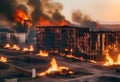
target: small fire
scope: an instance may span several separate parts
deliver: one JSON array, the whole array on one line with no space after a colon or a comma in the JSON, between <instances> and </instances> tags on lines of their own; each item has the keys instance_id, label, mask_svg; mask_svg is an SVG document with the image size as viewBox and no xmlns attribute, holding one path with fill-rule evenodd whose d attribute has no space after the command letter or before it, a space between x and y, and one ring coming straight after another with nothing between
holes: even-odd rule
<instances>
[{"instance_id":1,"label":"small fire","mask_svg":"<svg viewBox=\"0 0 120 82\"><path fill-rule=\"evenodd\" d=\"M18 50L16 51L20 50L20 47L15 44L14 43L13 47L9 48L11 49Z\"/></svg>"},{"instance_id":2,"label":"small fire","mask_svg":"<svg viewBox=\"0 0 120 82\"><path fill-rule=\"evenodd\" d=\"M0 62L7 62L7 58L2 56L0 58Z\"/></svg>"},{"instance_id":3,"label":"small fire","mask_svg":"<svg viewBox=\"0 0 120 82\"><path fill-rule=\"evenodd\" d=\"M37 54L37 56L48 57L48 52L44 50L40 50L39 54Z\"/></svg>"},{"instance_id":4,"label":"small fire","mask_svg":"<svg viewBox=\"0 0 120 82\"><path fill-rule=\"evenodd\" d=\"M108 49L107 49L104 51L104 55L105 55L105 61L104 61L104 66L111 66L111 65L120 65L120 54L119 53L115 53L116 51L118 51L118 48L116 48L116 46L114 46L112 47L112 46L108 46ZM114 51L112 52L112 51ZM114 53L113 52L114 52Z\"/></svg>"},{"instance_id":5,"label":"small fire","mask_svg":"<svg viewBox=\"0 0 120 82\"><path fill-rule=\"evenodd\" d=\"M4 47L5 48L10 48L10 44L7 43Z\"/></svg>"},{"instance_id":6,"label":"small fire","mask_svg":"<svg viewBox=\"0 0 120 82\"><path fill-rule=\"evenodd\" d=\"M23 51L25 52L29 50L28 48L27 48L23 48L22 52Z\"/></svg>"},{"instance_id":7,"label":"small fire","mask_svg":"<svg viewBox=\"0 0 120 82\"><path fill-rule=\"evenodd\" d=\"M17 22L22 24L23 26L25 22L26 19L27 23L26 21L27 26L31 26L32 25L31 21L27 21L31 19L27 16L26 12L25 14L22 10L16 10L15 14L13 14L14 20Z\"/></svg>"},{"instance_id":8,"label":"small fire","mask_svg":"<svg viewBox=\"0 0 120 82\"><path fill-rule=\"evenodd\" d=\"M73 53L73 49L68 50L67 48L66 51L70 51L70 54L66 55L67 58L73 58L79 60L84 61L84 58L82 57L77 57L72 54Z\"/></svg>"},{"instance_id":9,"label":"small fire","mask_svg":"<svg viewBox=\"0 0 120 82\"><path fill-rule=\"evenodd\" d=\"M33 45L29 45L31 46L29 48L25 47L24 47L22 51L26 52L29 51L34 51L34 49Z\"/></svg>"},{"instance_id":10,"label":"small fire","mask_svg":"<svg viewBox=\"0 0 120 82\"><path fill-rule=\"evenodd\" d=\"M34 51L34 49L33 45L30 45L29 51Z\"/></svg>"},{"instance_id":11,"label":"small fire","mask_svg":"<svg viewBox=\"0 0 120 82\"><path fill-rule=\"evenodd\" d=\"M71 53L70 55L66 55L67 58L72 58L82 61L84 61L84 58L83 57L79 57L73 56Z\"/></svg>"},{"instance_id":12,"label":"small fire","mask_svg":"<svg viewBox=\"0 0 120 82\"><path fill-rule=\"evenodd\" d=\"M44 76L48 74L59 72L61 74L65 74L63 72L64 68L66 70L70 70L66 67L62 66L59 67L57 63L55 58L52 58L51 63L50 61L51 67L49 69L44 72L37 74L40 76ZM68 72L71 74L74 72L70 71Z\"/></svg>"},{"instance_id":13,"label":"small fire","mask_svg":"<svg viewBox=\"0 0 120 82\"><path fill-rule=\"evenodd\" d=\"M65 51L69 51L69 49L67 48L65 48Z\"/></svg>"}]
</instances>

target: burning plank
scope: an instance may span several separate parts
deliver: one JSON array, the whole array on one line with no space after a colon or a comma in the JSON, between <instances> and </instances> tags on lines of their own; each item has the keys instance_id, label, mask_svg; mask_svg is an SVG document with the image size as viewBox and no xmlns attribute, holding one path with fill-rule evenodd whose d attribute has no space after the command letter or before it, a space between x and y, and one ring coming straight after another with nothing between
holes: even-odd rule
<instances>
[{"instance_id":1,"label":"burning plank","mask_svg":"<svg viewBox=\"0 0 120 82\"><path fill-rule=\"evenodd\" d=\"M47 68L49 69L45 71L38 74L38 76L43 76L51 74L59 73L60 74L65 74L64 70L66 70L69 74L73 74L73 72L69 70L70 69L64 66L58 66L57 62L55 58L52 58L51 63L50 61L51 67Z\"/></svg>"},{"instance_id":2,"label":"burning plank","mask_svg":"<svg viewBox=\"0 0 120 82\"><path fill-rule=\"evenodd\" d=\"M18 45L14 44L13 47L9 48L11 49L18 50L16 51L20 50L20 47Z\"/></svg>"},{"instance_id":3,"label":"burning plank","mask_svg":"<svg viewBox=\"0 0 120 82\"><path fill-rule=\"evenodd\" d=\"M6 57L1 56L0 58L0 62L3 62L4 63L8 61Z\"/></svg>"},{"instance_id":4,"label":"burning plank","mask_svg":"<svg viewBox=\"0 0 120 82\"><path fill-rule=\"evenodd\" d=\"M10 44L7 43L4 47L5 48L10 48Z\"/></svg>"},{"instance_id":5,"label":"burning plank","mask_svg":"<svg viewBox=\"0 0 120 82\"><path fill-rule=\"evenodd\" d=\"M48 57L48 52L44 50L45 51L41 50L40 51L37 55L36 53L37 56Z\"/></svg>"},{"instance_id":6,"label":"burning plank","mask_svg":"<svg viewBox=\"0 0 120 82\"><path fill-rule=\"evenodd\" d=\"M22 51L27 52L28 51L33 52L34 50L33 44L32 46L31 44L29 48L25 47L22 49Z\"/></svg>"}]
</instances>

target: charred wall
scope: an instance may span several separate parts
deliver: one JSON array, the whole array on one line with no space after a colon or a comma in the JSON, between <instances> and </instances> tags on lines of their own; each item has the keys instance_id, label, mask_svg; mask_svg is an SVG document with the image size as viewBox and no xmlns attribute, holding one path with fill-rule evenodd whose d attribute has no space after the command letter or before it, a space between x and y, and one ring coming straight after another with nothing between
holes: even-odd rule
<instances>
[{"instance_id":1,"label":"charred wall","mask_svg":"<svg viewBox=\"0 0 120 82\"><path fill-rule=\"evenodd\" d=\"M107 46L111 44L115 44L119 45L120 43L120 39L119 41L120 36L120 32L119 31L115 32L109 31L89 31L89 28L76 27L68 26L47 26L45 27L36 27L37 42L37 46L41 49L52 50L56 49L60 51L64 51L65 48L69 49L73 49L73 51L77 52L77 51L81 53L85 53L87 55L102 55L104 50L105 50ZM76 54L78 57L79 55L78 53L78 55Z\"/></svg>"}]
</instances>

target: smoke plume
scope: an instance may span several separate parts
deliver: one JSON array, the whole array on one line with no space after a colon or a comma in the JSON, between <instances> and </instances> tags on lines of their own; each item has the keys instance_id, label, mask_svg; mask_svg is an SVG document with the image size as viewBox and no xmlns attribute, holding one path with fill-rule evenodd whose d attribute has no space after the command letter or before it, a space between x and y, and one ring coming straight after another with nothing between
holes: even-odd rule
<instances>
[{"instance_id":1,"label":"smoke plume","mask_svg":"<svg viewBox=\"0 0 120 82\"><path fill-rule=\"evenodd\" d=\"M65 19L65 17L60 13L63 8L62 4L57 2L55 2L52 0L28 0L28 5L29 5L34 8L33 13L32 11L31 16L33 23L34 24L35 24L39 21L40 17L44 17L44 18L49 20L50 21L54 21L52 22L57 21L61 22L62 19Z\"/></svg>"},{"instance_id":2,"label":"smoke plume","mask_svg":"<svg viewBox=\"0 0 120 82\"><path fill-rule=\"evenodd\" d=\"M11 21L13 21L13 19L12 15L14 12L16 8L16 4L17 4L16 0L0 0L0 15L7 19Z\"/></svg>"},{"instance_id":3,"label":"smoke plume","mask_svg":"<svg viewBox=\"0 0 120 82\"><path fill-rule=\"evenodd\" d=\"M71 23L70 22L66 20L65 16L62 15L61 12L63 9L63 5L60 3L56 2L52 0L20 0L22 1L18 0L0 0L0 19L4 19L4 24L6 20L6 22L11 22L8 24L12 24L9 26L15 27L15 31L16 30L22 29L21 26L23 26L19 23L21 22L16 22L17 19L18 21L18 19L22 21L22 25L23 24L25 19L20 17L19 18L15 17L20 15L12 16L17 12L15 11L20 10L24 13L26 13L23 15L26 15L27 19L27 20L31 20L33 25L37 25L37 24L41 25L41 21L43 21L43 26L44 24L46 25L48 24L49 25L71 25ZM82 26L87 26L94 27L96 26L96 22L92 20L89 16L83 14L81 11L77 10L72 13L72 21L77 23ZM47 24L44 22L46 22L47 20ZM28 15L29 14L29 16L29 18L28 16L27 18ZM30 10L32 11L29 11ZM44 18L44 21L43 20ZM18 28L19 26L19 29Z\"/></svg>"},{"instance_id":4,"label":"smoke plume","mask_svg":"<svg viewBox=\"0 0 120 82\"><path fill-rule=\"evenodd\" d=\"M39 19L39 18L42 14L42 8L40 0L28 0L28 6L29 4L32 8L33 7L34 10L33 11L31 14L31 16L33 24L35 24Z\"/></svg>"},{"instance_id":5,"label":"smoke plume","mask_svg":"<svg viewBox=\"0 0 120 82\"><path fill-rule=\"evenodd\" d=\"M92 27L96 27L97 23L97 22L92 20L89 16L84 14L79 10L75 10L72 14L72 21L80 25L81 26Z\"/></svg>"}]
</instances>

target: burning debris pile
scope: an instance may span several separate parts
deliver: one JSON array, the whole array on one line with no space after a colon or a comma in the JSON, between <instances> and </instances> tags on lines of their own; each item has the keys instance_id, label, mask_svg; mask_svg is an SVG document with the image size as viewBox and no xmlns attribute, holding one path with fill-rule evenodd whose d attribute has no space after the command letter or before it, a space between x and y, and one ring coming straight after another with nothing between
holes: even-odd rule
<instances>
[{"instance_id":1,"label":"burning debris pile","mask_svg":"<svg viewBox=\"0 0 120 82\"><path fill-rule=\"evenodd\" d=\"M38 74L39 76L43 76L53 74L59 73L60 74L64 74L62 75L69 73L69 74L73 74L74 73L70 70L68 70L70 69L64 66L58 66L57 62L55 58L52 58L51 63L50 61L51 67L47 68L49 69L45 71Z\"/></svg>"},{"instance_id":2,"label":"burning debris pile","mask_svg":"<svg viewBox=\"0 0 120 82\"><path fill-rule=\"evenodd\" d=\"M119 49L117 45L109 45L105 51L104 52L105 59L104 64L104 66L119 65L120 65L120 54Z\"/></svg>"}]
</instances>

